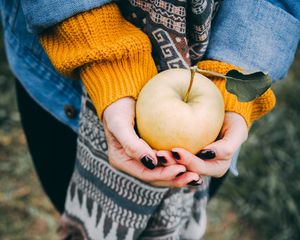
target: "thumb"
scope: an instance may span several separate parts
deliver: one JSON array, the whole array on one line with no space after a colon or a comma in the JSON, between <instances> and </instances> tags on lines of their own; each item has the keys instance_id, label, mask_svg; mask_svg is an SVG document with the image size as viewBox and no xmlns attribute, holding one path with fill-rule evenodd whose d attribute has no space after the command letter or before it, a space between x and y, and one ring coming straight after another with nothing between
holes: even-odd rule
<instances>
[{"instance_id":1,"label":"thumb","mask_svg":"<svg viewBox=\"0 0 300 240\"><path fill-rule=\"evenodd\" d=\"M147 143L138 137L134 129L135 102L133 99L126 97L116 101L107 107L107 108L104 112L103 122L104 120L109 131L117 140L120 144L127 155L131 158L142 161L147 168L153 169L157 164L157 160L156 156L154 152Z\"/></svg>"},{"instance_id":2,"label":"thumb","mask_svg":"<svg viewBox=\"0 0 300 240\"><path fill-rule=\"evenodd\" d=\"M221 160L229 160L233 154L235 150L235 148L231 142L226 139L221 139L207 146L202 150L201 150L199 154L196 155L200 157L200 158L207 159L202 157L204 155L213 155L214 157L214 159Z\"/></svg>"},{"instance_id":3,"label":"thumb","mask_svg":"<svg viewBox=\"0 0 300 240\"><path fill-rule=\"evenodd\" d=\"M142 161L143 164L147 167L153 169L157 164L157 159L155 153L149 145L142 139L138 137L133 127L134 126L125 126L120 129L120 130L113 133L116 138L120 143L128 156L134 159Z\"/></svg>"},{"instance_id":4,"label":"thumb","mask_svg":"<svg viewBox=\"0 0 300 240\"><path fill-rule=\"evenodd\" d=\"M239 114L231 112L227 112L225 116L224 124L221 131L221 139L218 140L205 147L198 155L201 159L201 152L206 151L207 154L209 151L214 152L216 159L220 159L227 160L231 159L233 155L240 147L246 140L248 136L248 129L246 124L243 118Z\"/></svg>"},{"instance_id":5,"label":"thumb","mask_svg":"<svg viewBox=\"0 0 300 240\"><path fill-rule=\"evenodd\" d=\"M116 139L123 149L128 157L142 162L146 167L150 169L154 169L158 162L155 152L151 148L145 141L138 137L134 129L133 124L128 121L124 121L124 119L114 119L114 122L108 125L106 120L104 118L103 121L104 125L109 134L111 134Z\"/></svg>"},{"instance_id":6,"label":"thumb","mask_svg":"<svg viewBox=\"0 0 300 240\"><path fill-rule=\"evenodd\" d=\"M215 156L215 159L224 160L228 160L232 158L233 154L237 151L244 141L243 134L242 136L241 132L237 131L233 128L231 128L225 132L225 134L222 139L220 139L212 143L207 146L198 154L197 154L201 159L201 153L207 152L209 151L214 152Z\"/></svg>"}]
</instances>

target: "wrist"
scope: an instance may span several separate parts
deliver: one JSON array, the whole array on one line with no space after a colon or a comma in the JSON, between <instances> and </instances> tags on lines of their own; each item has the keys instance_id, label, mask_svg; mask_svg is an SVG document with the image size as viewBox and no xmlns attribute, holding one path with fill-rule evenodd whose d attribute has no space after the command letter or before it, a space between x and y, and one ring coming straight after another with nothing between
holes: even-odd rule
<instances>
[{"instance_id":1,"label":"wrist","mask_svg":"<svg viewBox=\"0 0 300 240\"><path fill-rule=\"evenodd\" d=\"M129 121L131 125L131 121L133 121L135 114L135 102L134 98L130 97L124 97L119 99L118 99L106 107L106 108L103 112L102 118L106 121L108 125L109 125L114 122L118 122L118 126L121 118L121 122L125 122Z\"/></svg>"},{"instance_id":2,"label":"wrist","mask_svg":"<svg viewBox=\"0 0 300 240\"><path fill-rule=\"evenodd\" d=\"M226 111L225 114L225 115L235 119L237 119L235 120L241 123L241 125L243 125L242 123L244 123L245 129L248 129L248 126L246 121L244 117L239 113L230 111Z\"/></svg>"}]
</instances>

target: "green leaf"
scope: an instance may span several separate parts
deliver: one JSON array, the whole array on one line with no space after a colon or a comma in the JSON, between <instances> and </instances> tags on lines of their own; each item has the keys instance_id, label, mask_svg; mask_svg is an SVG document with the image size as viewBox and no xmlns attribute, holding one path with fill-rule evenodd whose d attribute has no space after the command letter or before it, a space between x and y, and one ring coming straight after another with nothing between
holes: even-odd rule
<instances>
[{"instance_id":1,"label":"green leaf","mask_svg":"<svg viewBox=\"0 0 300 240\"><path fill-rule=\"evenodd\" d=\"M266 92L268 88L270 88L272 81L270 77L266 74L262 72L257 72L249 74L244 74L236 70L231 70L224 76L226 79L226 89L231 93L237 96L238 100L242 102L246 102L251 101L259 97L264 93Z\"/></svg>"}]
</instances>

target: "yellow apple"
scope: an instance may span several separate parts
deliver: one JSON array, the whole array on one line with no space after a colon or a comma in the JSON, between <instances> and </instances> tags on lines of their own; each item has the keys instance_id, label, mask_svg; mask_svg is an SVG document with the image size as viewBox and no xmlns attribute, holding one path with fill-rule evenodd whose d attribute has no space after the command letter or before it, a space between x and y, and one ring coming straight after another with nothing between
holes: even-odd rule
<instances>
[{"instance_id":1,"label":"yellow apple","mask_svg":"<svg viewBox=\"0 0 300 240\"><path fill-rule=\"evenodd\" d=\"M186 69L172 69L161 72L157 75L146 84L141 91L138 97L136 108L136 118L138 131L141 137L153 148L157 150L170 150L175 147L179 147L184 148L194 154L200 151L204 147L214 141L218 135L222 126L224 118L224 105L223 98L220 92L213 82L204 76L198 73L195 74L191 90L186 101L184 101L185 96L190 83L191 75L191 71Z\"/></svg>"}]
</instances>

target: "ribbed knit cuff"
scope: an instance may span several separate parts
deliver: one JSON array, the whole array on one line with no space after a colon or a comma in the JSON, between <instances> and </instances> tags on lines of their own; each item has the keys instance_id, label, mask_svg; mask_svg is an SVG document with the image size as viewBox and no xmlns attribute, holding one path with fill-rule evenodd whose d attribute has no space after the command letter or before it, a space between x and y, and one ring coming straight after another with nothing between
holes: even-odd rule
<instances>
[{"instance_id":1,"label":"ribbed knit cuff","mask_svg":"<svg viewBox=\"0 0 300 240\"><path fill-rule=\"evenodd\" d=\"M253 106L252 112L250 120L252 122L258 119L269 112L270 111L275 107L276 102L276 98L272 90L270 89L268 89L262 96L254 101Z\"/></svg>"},{"instance_id":2,"label":"ribbed knit cuff","mask_svg":"<svg viewBox=\"0 0 300 240\"><path fill-rule=\"evenodd\" d=\"M239 114L243 117L246 122L249 128L251 122L258 119L265 114L271 110L275 105L275 97L271 89L268 89L262 96L257 99L253 101L247 102L240 102L234 94L229 93L226 89L226 80L222 78L213 76L208 76L215 84L218 88L223 96L224 100L225 107L225 111L230 112L235 112ZM202 61L196 65L201 69L216 72L225 75L229 71L234 69L237 70L241 70L241 68L222 62L210 60Z\"/></svg>"},{"instance_id":3,"label":"ribbed knit cuff","mask_svg":"<svg viewBox=\"0 0 300 240\"><path fill-rule=\"evenodd\" d=\"M154 62L150 54L141 53L131 57L117 61L102 63L104 62L96 62L91 64L85 65L82 69L80 76L94 104L100 119L102 118L102 114L106 107L115 101L123 97L131 97L136 99L141 89L147 81L151 79L157 72Z\"/></svg>"},{"instance_id":4,"label":"ribbed knit cuff","mask_svg":"<svg viewBox=\"0 0 300 240\"><path fill-rule=\"evenodd\" d=\"M239 102L236 96L232 94L227 91L225 85L226 85L226 81L222 80L212 80L218 88L223 96L224 100L225 107L225 111L230 112L235 112L239 114L243 117L246 122L248 127L250 126L250 122L253 105L253 102Z\"/></svg>"}]
</instances>

